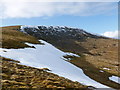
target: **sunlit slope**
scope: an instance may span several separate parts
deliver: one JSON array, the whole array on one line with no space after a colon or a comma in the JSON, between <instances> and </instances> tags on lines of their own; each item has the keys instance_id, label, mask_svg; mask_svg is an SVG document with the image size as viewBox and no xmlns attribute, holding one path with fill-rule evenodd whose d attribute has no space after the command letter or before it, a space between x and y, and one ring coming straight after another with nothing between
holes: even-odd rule
<instances>
[{"instance_id":1,"label":"sunlit slope","mask_svg":"<svg viewBox=\"0 0 120 90\"><path fill-rule=\"evenodd\" d=\"M7 27L2 27L1 31L2 29L2 47L5 48L19 48L30 47L27 45L23 43L27 42L32 43L36 43L36 44L41 42L37 42L39 41L34 37L29 35L27 35L21 32L15 30L21 29L20 28L20 26L11 26Z\"/></svg>"}]
</instances>

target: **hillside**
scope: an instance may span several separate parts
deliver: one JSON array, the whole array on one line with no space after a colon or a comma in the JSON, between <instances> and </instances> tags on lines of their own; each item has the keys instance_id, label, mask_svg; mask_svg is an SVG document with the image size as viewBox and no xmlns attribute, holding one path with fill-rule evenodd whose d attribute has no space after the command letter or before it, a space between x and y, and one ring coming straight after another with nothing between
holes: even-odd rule
<instances>
[{"instance_id":1,"label":"hillside","mask_svg":"<svg viewBox=\"0 0 120 90\"><path fill-rule=\"evenodd\" d=\"M70 62L83 70L86 75L95 80L101 83L110 87L117 88L119 88L119 84L109 79L109 77L113 76L120 76L120 75L118 75L118 65L119 67L118 58L118 40L95 35L89 33L81 29L64 27L51 27L41 26L35 27L29 26L16 26L14 27L4 27L2 31L3 31L3 48L18 48L31 47L28 45L24 44L24 42L32 43L37 44L41 44L37 39L41 39L44 40L53 45L59 49L65 52L71 52L81 56L80 57L71 59L69 62ZM9 42L12 41L13 43ZM17 32L20 31L22 32ZM17 37L15 36L18 35ZM37 38L36 40L35 37Z\"/></svg>"},{"instance_id":2,"label":"hillside","mask_svg":"<svg viewBox=\"0 0 120 90\"><path fill-rule=\"evenodd\" d=\"M1 83L2 81L2 87L3 89L14 88L47 88L54 88L65 89L69 88L83 89L87 90L88 88L87 86L83 85L78 82L75 82L63 77L61 77L57 75L50 72L49 69L45 68L36 68L24 65L21 64L19 60L17 61L15 60L2 57L1 56L2 61L1 68L2 66L2 71L1 75L2 77ZM3 27L2 30L2 48L12 49L27 48L36 48L25 44L26 42L30 43L44 45L37 40L39 39L33 38L35 37L29 35L25 35L25 34L18 31L15 31L21 27L19 26L12 26L8 27ZM4 52L6 52L5 50Z\"/></svg>"},{"instance_id":3,"label":"hillside","mask_svg":"<svg viewBox=\"0 0 120 90\"><path fill-rule=\"evenodd\" d=\"M7 58L3 58L2 61L2 80L3 78L2 82L1 80L3 89L14 88L32 88L36 89L35 88L39 89L46 88L54 88L63 89L67 88L67 89L71 88L72 90L72 88L88 90L87 86L85 86L77 82L74 82L70 80L63 77L59 77L59 76L49 72L49 69L45 68L41 69L31 67L19 64L21 62L13 60Z\"/></svg>"},{"instance_id":4,"label":"hillside","mask_svg":"<svg viewBox=\"0 0 120 90\"><path fill-rule=\"evenodd\" d=\"M7 27L3 27L2 30L2 40L1 38L2 42L2 47L5 48L19 48L30 47L23 43L27 42L37 44L39 44L38 40L36 38L29 35L26 35L21 32L15 31L17 30L21 27L19 26L11 26Z\"/></svg>"}]
</instances>

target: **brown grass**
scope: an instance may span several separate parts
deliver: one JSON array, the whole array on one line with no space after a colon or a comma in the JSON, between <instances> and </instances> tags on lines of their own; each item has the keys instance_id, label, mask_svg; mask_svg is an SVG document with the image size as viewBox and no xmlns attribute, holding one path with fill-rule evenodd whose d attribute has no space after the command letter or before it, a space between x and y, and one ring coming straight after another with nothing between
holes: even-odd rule
<instances>
[{"instance_id":1,"label":"brown grass","mask_svg":"<svg viewBox=\"0 0 120 90\"><path fill-rule=\"evenodd\" d=\"M86 62L87 60L90 64L91 63L97 68L104 70L103 68L106 67L112 69L110 70L105 71L108 72L114 75L117 75L118 77L118 72L119 72L118 68L119 64L118 59L118 40L114 39L98 39L98 40L91 38L93 39L87 39L87 41L85 42L75 42L79 45L82 45L83 46L89 50L89 53L88 54L84 54L86 58Z\"/></svg>"},{"instance_id":2,"label":"brown grass","mask_svg":"<svg viewBox=\"0 0 120 90\"><path fill-rule=\"evenodd\" d=\"M17 62L16 64L17 61L5 58L3 58L2 63L2 75L1 73L2 77L2 85L3 89L14 88L38 88L36 89L45 88L54 88L65 89L69 88L74 89L72 88L80 89L84 89L86 90L87 88L87 86L85 86L77 82L74 82L66 78L62 77L59 76L49 72L45 71L43 70L45 69L40 69L27 66L18 64Z\"/></svg>"},{"instance_id":3,"label":"brown grass","mask_svg":"<svg viewBox=\"0 0 120 90\"><path fill-rule=\"evenodd\" d=\"M116 83L111 81L110 79L109 81L109 77L113 75L118 76L120 76L118 73L119 73L119 69L118 68L119 64L118 59L118 40L112 39L98 39L90 38L83 42L77 41L74 42L81 46L85 48L90 52L86 53L82 53L83 56L77 59L73 60L70 61L70 62L79 67L83 69L85 74L89 76L93 79L99 82L111 87L119 89L120 85ZM108 68L111 70L105 70L102 68ZM104 71L105 72L100 72L100 70Z\"/></svg>"},{"instance_id":4,"label":"brown grass","mask_svg":"<svg viewBox=\"0 0 120 90\"><path fill-rule=\"evenodd\" d=\"M20 26L12 26L10 27L2 27L2 47L5 48L20 48L29 47L29 46L25 44L25 42L37 44L41 44L40 43L35 37L28 35L25 34L21 32L17 31L16 30L16 29L20 29Z\"/></svg>"}]
</instances>

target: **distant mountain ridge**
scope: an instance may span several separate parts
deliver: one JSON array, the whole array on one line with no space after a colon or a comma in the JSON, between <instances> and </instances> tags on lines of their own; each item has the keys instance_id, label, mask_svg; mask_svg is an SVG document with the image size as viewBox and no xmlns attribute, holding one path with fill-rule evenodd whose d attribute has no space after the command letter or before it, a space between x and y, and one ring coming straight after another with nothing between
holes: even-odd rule
<instances>
[{"instance_id":1,"label":"distant mountain ridge","mask_svg":"<svg viewBox=\"0 0 120 90\"><path fill-rule=\"evenodd\" d=\"M91 38L107 38L105 37L96 35L89 33L82 29L77 28L73 28L64 26L21 26L20 32L21 30L23 32L31 35L31 34L37 37L39 37L39 35L42 36L54 36L61 37L61 36L65 38L81 39L90 37Z\"/></svg>"}]
</instances>

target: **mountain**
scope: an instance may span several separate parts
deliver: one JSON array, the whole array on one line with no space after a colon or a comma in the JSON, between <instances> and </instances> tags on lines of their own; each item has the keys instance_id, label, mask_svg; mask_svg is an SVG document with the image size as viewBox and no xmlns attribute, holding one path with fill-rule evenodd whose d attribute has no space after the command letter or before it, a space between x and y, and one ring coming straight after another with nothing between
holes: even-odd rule
<instances>
[{"instance_id":1,"label":"mountain","mask_svg":"<svg viewBox=\"0 0 120 90\"><path fill-rule=\"evenodd\" d=\"M90 38L101 39L107 39L106 37L94 35L85 31L86 30L76 28L72 28L64 26L60 27L61 26L21 26L19 30L18 28L18 30L29 35L35 36L36 38L44 40L52 44L56 47L62 49L66 51L75 52L89 52L83 47L82 47L76 43L73 42L78 41L85 41ZM75 48L72 47L77 47Z\"/></svg>"},{"instance_id":2,"label":"mountain","mask_svg":"<svg viewBox=\"0 0 120 90\"><path fill-rule=\"evenodd\" d=\"M74 28L63 26L21 26L20 31L25 32L23 33L31 34L37 37L43 36L41 37L47 37L48 36L52 38L54 36L58 38L58 39L61 38L62 35L64 40L66 38L69 39L75 39L79 40L84 39L89 37L94 38L105 38L105 37L94 35L87 32L82 29Z\"/></svg>"},{"instance_id":3,"label":"mountain","mask_svg":"<svg viewBox=\"0 0 120 90\"><path fill-rule=\"evenodd\" d=\"M82 69L85 75L89 76L92 79L100 83L113 88L119 88L119 86L118 82L115 82L113 78L114 76L118 77L118 68L119 64L117 60L118 60L118 40L116 39L107 38L102 36L99 36L89 33L82 29L66 27L65 26L59 27L61 26L11 26L7 27L3 27L3 48L6 48L11 49L11 53L12 51L12 47L13 49L26 48L30 48L37 49L36 45L31 45L26 43L28 43L46 45L45 42L50 44L53 45L54 48L56 48L61 51L67 53L65 52L73 53L81 57L79 57L68 55L63 57L69 59L67 61L76 67ZM54 53L53 53L55 57L58 55L60 55L56 52ZM51 51L55 49L46 49L48 50L43 49L46 51ZM42 42L37 41L40 40L44 40L44 43ZM53 65L55 61L52 61ZM10 51L6 50L4 51L8 51L6 53ZM17 54L18 52L20 50L17 50ZM73 68L69 69L72 70ZM40 48L39 52L41 50ZM63 66L65 65L64 63Z\"/></svg>"}]
</instances>

